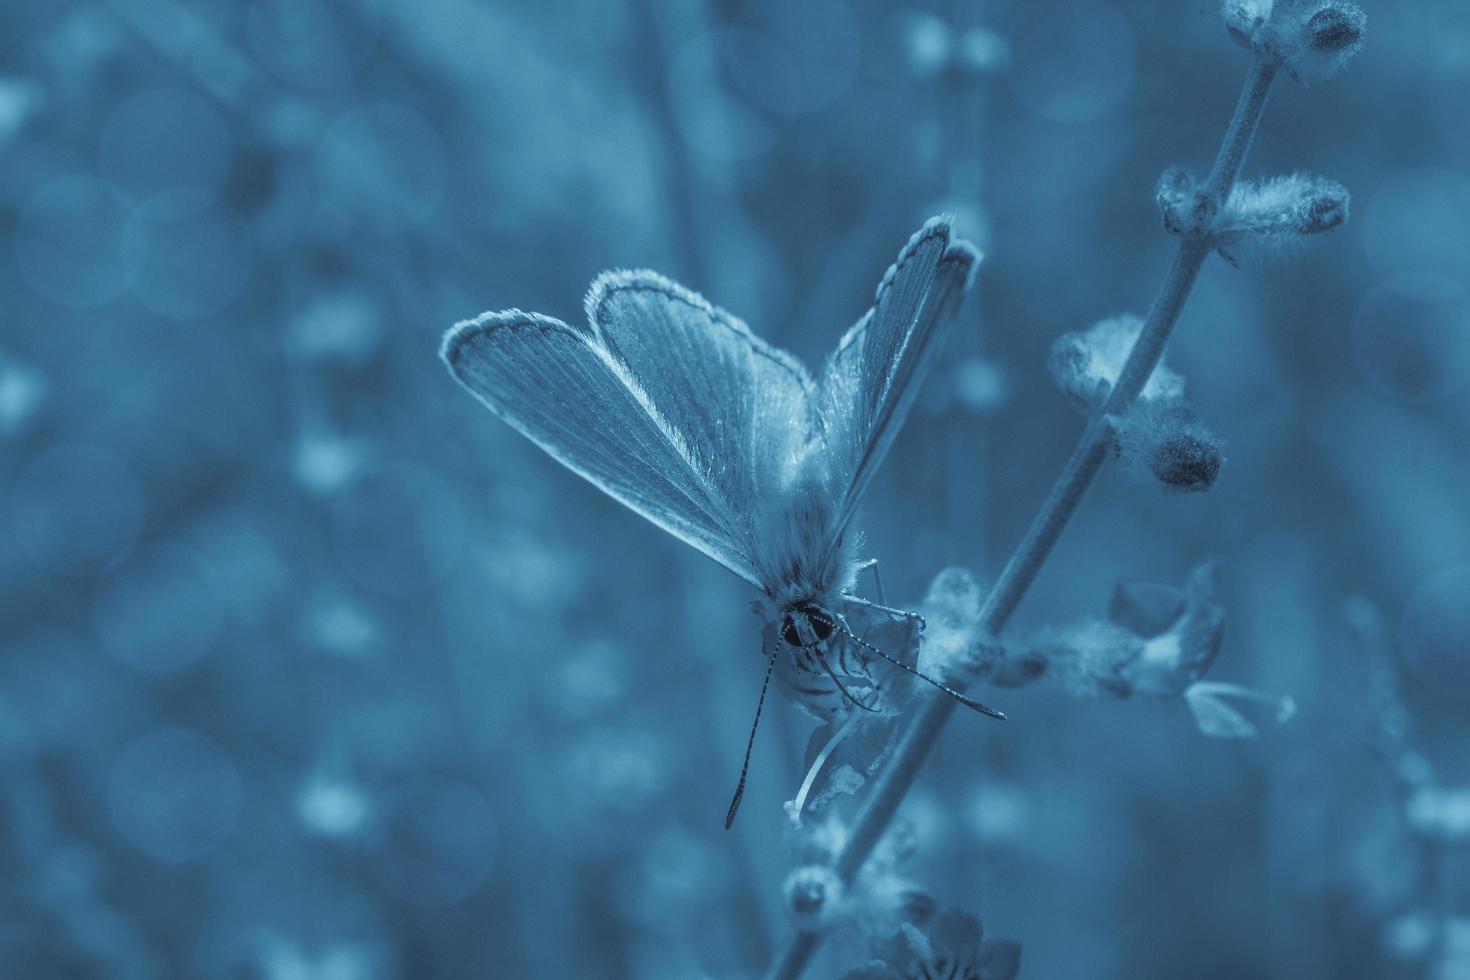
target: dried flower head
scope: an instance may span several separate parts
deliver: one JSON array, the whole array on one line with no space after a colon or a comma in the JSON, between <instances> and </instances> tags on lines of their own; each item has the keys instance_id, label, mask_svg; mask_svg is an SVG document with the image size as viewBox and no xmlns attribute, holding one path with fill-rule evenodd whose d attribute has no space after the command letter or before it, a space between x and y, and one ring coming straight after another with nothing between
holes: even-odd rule
<instances>
[{"instance_id":1,"label":"dried flower head","mask_svg":"<svg viewBox=\"0 0 1470 980\"><path fill-rule=\"evenodd\" d=\"M783 883L783 893L787 909L796 928L815 932L828 924L836 917L841 906L844 890L841 880L831 868L820 864L806 864L794 868Z\"/></svg>"}]
</instances>

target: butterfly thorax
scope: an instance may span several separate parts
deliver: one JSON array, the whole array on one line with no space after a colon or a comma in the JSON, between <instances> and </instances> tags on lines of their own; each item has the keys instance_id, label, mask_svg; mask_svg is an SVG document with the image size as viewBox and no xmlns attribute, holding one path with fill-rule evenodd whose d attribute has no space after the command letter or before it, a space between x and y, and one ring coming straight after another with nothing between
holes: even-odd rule
<instances>
[{"instance_id":1,"label":"butterfly thorax","mask_svg":"<svg viewBox=\"0 0 1470 980\"><path fill-rule=\"evenodd\" d=\"M844 535L837 525L838 518L831 489L825 485L826 475L804 466L805 472L783 490L770 495L765 502L762 529L753 550L771 620L799 607L811 605L832 610L840 601L841 595L853 582L853 565Z\"/></svg>"}]
</instances>

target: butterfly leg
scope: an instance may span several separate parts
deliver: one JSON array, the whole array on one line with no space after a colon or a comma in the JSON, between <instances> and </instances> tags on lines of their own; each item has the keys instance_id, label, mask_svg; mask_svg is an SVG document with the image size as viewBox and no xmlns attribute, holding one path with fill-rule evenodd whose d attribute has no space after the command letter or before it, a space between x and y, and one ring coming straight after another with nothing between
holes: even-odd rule
<instances>
[{"instance_id":1,"label":"butterfly leg","mask_svg":"<svg viewBox=\"0 0 1470 980\"><path fill-rule=\"evenodd\" d=\"M844 594L843 600L903 619L918 623L919 632L923 632L926 626L926 621L923 616L915 612L896 608L867 600L852 594Z\"/></svg>"},{"instance_id":2,"label":"butterfly leg","mask_svg":"<svg viewBox=\"0 0 1470 980\"><path fill-rule=\"evenodd\" d=\"M886 603L886 598L879 570L879 561L875 558L870 558L858 564L855 571L855 576L860 575L865 571L871 571L876 595L879 603Z\"/></svg>"},{"instance_id":3,"label":"butterfly leg","mask_svg":"<svg viewBox=\"0 0 1470 980\"><path fill-rule=\"evenodd\" d=\"M915 668L898 660L855 634L844 617L839 614L836 618L842 629L854 642L913 676L924 681L964 705L978 712L999 720L1006 720L1006 716L997 709L981 703L938 681Z\"/></svg>"}]
</instances>

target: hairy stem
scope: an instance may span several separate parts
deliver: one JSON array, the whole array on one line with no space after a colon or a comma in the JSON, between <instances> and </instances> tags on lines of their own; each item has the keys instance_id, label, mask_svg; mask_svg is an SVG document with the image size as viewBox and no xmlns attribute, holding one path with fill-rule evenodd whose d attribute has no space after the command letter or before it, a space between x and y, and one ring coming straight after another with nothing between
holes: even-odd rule
<instances>
[{"instance_id":1,"label":"hairy stem","mask_svg":"<svg viewBox=\"0 0 1470 980\"><path fill-rule=\"evenodd\" d=\"M1105 460L1114 441L1113 418L1125 412L1137 398L1159 360L1202 265L1213 246L1204 238L1184 238L1120 375L1107 400L1090 421L1043 504L988 596L980 617L983 629L990 634L999 634L1027 592ZM843 882L850 884L884 833L956 705L949 697L935 697L924 704L903 736L894 755L873 786L834 868ZM1259 122L1276 70L1275 64L1258 58L1252 65L1206 185L1206 192L1217 207L1226 199L1235 182ZM821 933L798 930L771 971L771 980L794 980L801 975L821 940Z\"/></svg>"}]
</instances>

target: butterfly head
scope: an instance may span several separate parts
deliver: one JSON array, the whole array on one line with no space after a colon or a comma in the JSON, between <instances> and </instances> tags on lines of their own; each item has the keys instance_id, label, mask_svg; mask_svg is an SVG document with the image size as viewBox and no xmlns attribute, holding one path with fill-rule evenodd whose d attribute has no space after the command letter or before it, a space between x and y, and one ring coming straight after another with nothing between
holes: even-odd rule
<instances>
[{"instance_id":1,"label":"butterfly head","mask_svg":"<svg viewBox=\"0 0 1470 980\"><path fill-rule=\"evenodd\" d=\"M816 603L802 602L789 607L785 611L780 624L780 638L790 647L806 649L820 646L832 636L837 627L836 617L828 610Z\"/></svg>"}]
</instances>

